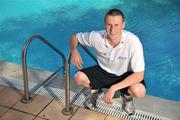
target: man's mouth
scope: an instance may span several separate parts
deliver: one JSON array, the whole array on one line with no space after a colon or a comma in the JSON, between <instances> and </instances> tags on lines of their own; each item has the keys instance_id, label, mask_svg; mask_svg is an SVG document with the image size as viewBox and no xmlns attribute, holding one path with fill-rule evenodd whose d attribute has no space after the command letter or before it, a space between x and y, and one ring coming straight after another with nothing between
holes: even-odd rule
<instances>
[{"instance_id":1,"label":"man's mouth","mask_svg":"<svg viewBox=\"0 0 180 120\"><path fill-rule=\"evenodd\" d=\"M112 36L116 35L116 33L110 33L111 37Z\"/></svg>"}]
</instances>

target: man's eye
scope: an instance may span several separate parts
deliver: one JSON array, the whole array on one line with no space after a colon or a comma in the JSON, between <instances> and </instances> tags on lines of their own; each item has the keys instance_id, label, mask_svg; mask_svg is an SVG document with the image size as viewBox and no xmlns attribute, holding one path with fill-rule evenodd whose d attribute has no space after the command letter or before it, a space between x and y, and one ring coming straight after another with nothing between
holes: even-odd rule
<instances>
[{"instance_id":1,"label":"man's eye","mask_svg":"<svg viewBox=\"0 0 180 120\"><path fill-rule=\"evenodd\" d=\"M106 26L111 27L111 25L109 24Z\"/></svg>"}]
</instances>

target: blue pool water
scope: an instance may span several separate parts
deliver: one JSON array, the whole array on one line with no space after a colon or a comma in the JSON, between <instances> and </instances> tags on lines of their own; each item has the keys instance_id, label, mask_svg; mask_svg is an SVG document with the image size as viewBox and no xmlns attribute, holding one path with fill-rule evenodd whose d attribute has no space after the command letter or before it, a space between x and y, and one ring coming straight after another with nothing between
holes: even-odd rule
<instances>
[{"instance_id":1,"label":"blue pool water","mask_svg":"<svg viewBox=\"0 0 180 120\"><path fill-rule=\"evenodd\" d=\"M65 0L53 0L49 1L41 0L1 0L0 5L0 61L4 60L21 64L21 49L26 39L33 34L39 34L48 39L51 43L62 51L66 56L69 50L68 45L68 40L70 35L75 32L82 31L100 30L104 28L103 18L105 13L111 8L118 8L125 12L124 13L126 18L126 29L138 35L143 45L146 64L145 79L147 83L147 91L148 95L159 96L159 97L173 100L180 101L180 94L178 93L180 90L180 46L180 2L176 0L153 0L149 1L129 0L97 0L99 1L91 0ZM56 54L38 41L34 41L28 53L28 66L54 71L61 62ZM88 57L83 57L84 61L84 66L88 66L94 64L90 58ZM82 52L83 56L86 55Z\"/></svg>"}]
</instances>

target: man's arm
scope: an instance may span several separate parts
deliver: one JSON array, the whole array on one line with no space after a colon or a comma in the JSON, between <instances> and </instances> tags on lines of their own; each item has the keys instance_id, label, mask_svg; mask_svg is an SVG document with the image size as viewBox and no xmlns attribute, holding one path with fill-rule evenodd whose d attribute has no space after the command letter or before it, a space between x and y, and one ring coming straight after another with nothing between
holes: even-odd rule
<instances>
[{"instance_id":1,"label":"man's arm","mask_svg":"<svg viewBox=\"0 0 180 120\"><path fill-rule=\"evenodd\" d=\"M78 68L78 69L82 69L82 66L83 62L81 56L78 51L77 48L78 44L78 40L75 34L73 34L70 39L70 44L71 56L72 64Z\"/></svg>"},{"instance_id":2,"label":"man's arm","mask_svg":"<svg viewBox=\"0 0 180 120\"><path fill-rule=\"evenodd\" d=\"M112 99L116 91L120 90L127 87L141 82L144 78L144 71L140 72L136 72L132 74L122 81L118 83L113 85L110 87L105 95L105 99L104 97L106 103L112 103Z\"/></svg>"}]
</instances>

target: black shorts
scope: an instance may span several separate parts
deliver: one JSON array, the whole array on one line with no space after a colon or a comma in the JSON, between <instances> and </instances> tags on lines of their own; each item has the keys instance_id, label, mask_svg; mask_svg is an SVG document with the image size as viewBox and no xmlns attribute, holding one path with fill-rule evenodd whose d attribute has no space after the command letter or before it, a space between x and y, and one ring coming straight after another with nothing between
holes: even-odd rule
<instances>
[{"instance_id":1,"label":"black shorts","mask_svg":"<svg viewBox=\"0 0 180 120\"><path fill-rule=\"evenodd\" d=\"M92 89L108 88L109 88L113 85L120 82L126 78L134 72L127 72L119 76L118 76L114 74L109 73L102 69L99 65L94 65L96 66L93 66L80 70L81 72L85 73L88 78L90 81L91 90ZM128 88L130 87L127 87L122 89L119 91L125 94L128 94ZM145 81L143 80L140 82L146 87Z\"/></svg>"}]
</instances>

